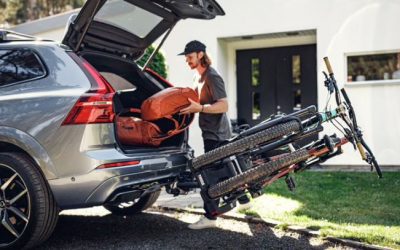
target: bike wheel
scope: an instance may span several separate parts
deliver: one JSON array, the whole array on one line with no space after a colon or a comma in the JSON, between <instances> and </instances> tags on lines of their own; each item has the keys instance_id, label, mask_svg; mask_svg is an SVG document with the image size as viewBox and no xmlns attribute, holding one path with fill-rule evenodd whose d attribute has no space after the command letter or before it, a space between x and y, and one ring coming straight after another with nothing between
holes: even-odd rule
<instances>
[{"instance_id":1,"label":"bike wheel","mask_svg":"<svg viewBox=\"0 0 400 250\"><path fill-rule=\"evenodd\" d=\"M230 156L244 151L271 140L279 138L290 133L295 133L300 132L301 126L299 122L295 120L280 124L274 126L254 134L224 145L193 159L192 162L192 166L196 171L207 165L216 161Z\"/></svg>"},{"instance_id":2,"label":"bike wheel","mask_svg":"<svg viewBox=\"0 0 400 250\"><path fill-rule=\"evenodd\" d=\"M302 149L284 155L274 160L268 162L244 172L212 186L208 190L208 195L213 199L220 197L229 193L247 184L268 176L274 172L283 168L302 161L308 159L309 155L308 151L306 149Z\"/></svg>"}]
</instances>

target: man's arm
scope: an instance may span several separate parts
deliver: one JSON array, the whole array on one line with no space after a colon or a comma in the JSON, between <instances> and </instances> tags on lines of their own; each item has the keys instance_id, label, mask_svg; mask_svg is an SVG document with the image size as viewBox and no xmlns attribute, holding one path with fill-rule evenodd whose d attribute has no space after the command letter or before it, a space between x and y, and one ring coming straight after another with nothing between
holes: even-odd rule
<instances>
[{"instance_id":1,"label":"man's arm","mask_svg":"<svg viewBox=\"0 0 400 250\"><path fill-rule=\"evenodd\" d=\"M200 112L204 113L208 113L215 114L224 113L228 111L228 102L226 98L218 99L216 103L210 104L201 105L200 103L195 102L189 98L188 100L189 100L191 104L187 107L181 110L180 112L181 114L196 113Z\"/></svg>"},{"instance_id":2,"label":"man's arm","mask_svg":"<svg viewBox=\"0 0 400 250\"><path fill-rule=\"evenodd\" d=\"M220 99L216 102L210 105L210 104L201 105L203 110L199 112L208 113L216 114L228 112L228 103L227 98L224 98Z\"/></svg>"}]
</instances>

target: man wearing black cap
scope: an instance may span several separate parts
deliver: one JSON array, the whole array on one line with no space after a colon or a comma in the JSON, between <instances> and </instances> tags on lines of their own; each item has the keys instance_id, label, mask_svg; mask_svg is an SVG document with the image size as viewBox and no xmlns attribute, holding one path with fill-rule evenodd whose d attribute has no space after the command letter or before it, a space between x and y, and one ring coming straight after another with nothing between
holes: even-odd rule
<instances>
[{"instance_id":1,"label":"man wearing black cap","mask_svg":"<svg viewBox=\"0 0 400 250\"><path fill-rule=\"evenodd\" d=\"M207 152L218 147L219 144L231 137L231 131L226 112L228 111L228 102L223 80L221 76L217 73L215 69L211 67L211 61L206 53L206 46L202 43L196 40L188 43L185 47L185 51L178 55L185 55L186 61L191 69L196 69L201 77L199 81L202 85L202 89L197 88L196 90L200 98L200 103L195 102L190 99L191 105L181 110L181 114L194 113L199 113L199 125L201 129L204 145L204 151ZM202 218L196 223L189 225L189 228L194 229L201 229L205 228L216 227L216 217L212 215L205 207L206 213L204 218Z\"/></svg>"}]
</instances>

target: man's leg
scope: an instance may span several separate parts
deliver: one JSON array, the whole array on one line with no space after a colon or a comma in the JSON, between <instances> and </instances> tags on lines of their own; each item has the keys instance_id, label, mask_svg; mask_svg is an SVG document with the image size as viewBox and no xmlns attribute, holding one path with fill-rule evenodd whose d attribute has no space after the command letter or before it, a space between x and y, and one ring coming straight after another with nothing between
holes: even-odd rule
<instances>
[{"instance_id":1,"label":"man's leg","mask_svg":"<svg viewBox=\"0 0 400 250\"><path fill-rule=\"evenodd\" d=\"M218 147L221 142L214 140L210 140L206 139L205 141L204 139L204 152L206 153Z\"/></svg>"},{"instance_id":2,"label":"man's leg","mask_svg":"<svg viewBox=\"0 0 400 250\"><path fill-rule=\"evenodd\" d=\"M237 207L238 210L246 210L251 208L252 207L251 202L248 196L246 195L239 197L238 199L238 203L239 203ZM211 140L204 140L204 151L207 152L208 152L220 146L222 142ZM211 220L215 220L217 218L216 217L211 215L211 214L207 209L205 205L204 208L204 209L206 212L205 216L209 219ZM218 205L219 200L214 204Z\"/></svg>"},{"instance_id":3,"label":"man's leg","mask_svg":"<svg viewBox=\"0 0 400 250\"><path fill-rule=\"evenodd\" d=\"M216 223L217 217L213 215L212 216L211 210L210 212L205 204L204 205L205 215L197 222L188 226L191 229L200 229L216 227ZM209 140L204 140L204 151L205 153L210 151L216 148L220 143L219 141ZM219 202L219 199L215 201L213 201L215 206L218 206Z\"/></svg>"},{"instance_id":4,"label":"man's leg","mask_svg":"<svg viewBox=\"0 0 400 250\"><path fill-rule=\"evenodd\" d=\"M219 141L211 140L204 140L204 152L206 153L216 148L217 148L220 143ZM208 211L208 210L204 203L204 209L206 212L205 217L206 217L211 220L216 220L217 218L211 214L211 211ZM214 205L218 205L219 203L219 199L215 201L213 201Z\"/></svg>"}]
</instances>

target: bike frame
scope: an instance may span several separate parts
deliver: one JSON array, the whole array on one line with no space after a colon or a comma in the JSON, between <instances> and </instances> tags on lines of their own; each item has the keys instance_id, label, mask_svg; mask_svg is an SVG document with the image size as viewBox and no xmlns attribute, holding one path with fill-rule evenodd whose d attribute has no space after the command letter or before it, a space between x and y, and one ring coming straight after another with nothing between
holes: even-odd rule
<instances>
[{"instance_id":1,"label":"bike frame","mask_svg":"<svg viewBox=\"0 0 400 250\"><path fill-rule=\"evenodd\" d=\"M177 187L193 188L200 187L205 206L214 215L222 214L235 207L237 199L248 192L254 197L261 195L263 188L271 184L280 178L285 177L290 190L296 185L288 174L305 170L318 163L323 162L342 153L342 145L350 142L359 152L362 159L376 169L378 176L382 176L379 166L371 150L365 142L361 131L358 126L354 110L345 90L338 88L328 59L324 58L330 76L324 72L326 78L325 84L330 94L334 93L337 106L335 109L317 112L315 106L311 106L302 110L283 116L274 117L240 133L225 144L216 149L206 153L189 161L189 167L194 178L185 183L178 183ZM345 135L339 139L336 135L326 135L321 139L301 147L296 146L300 140L323 131L322 124L339 118L345 123L346 127L339 123L343 130L338 129ZM219 199L224 201L223 205L218 204ZM275 153L283 148L283 153ZM341 96L345 99L343 103Z\"/></svg>"}]
</instances>

